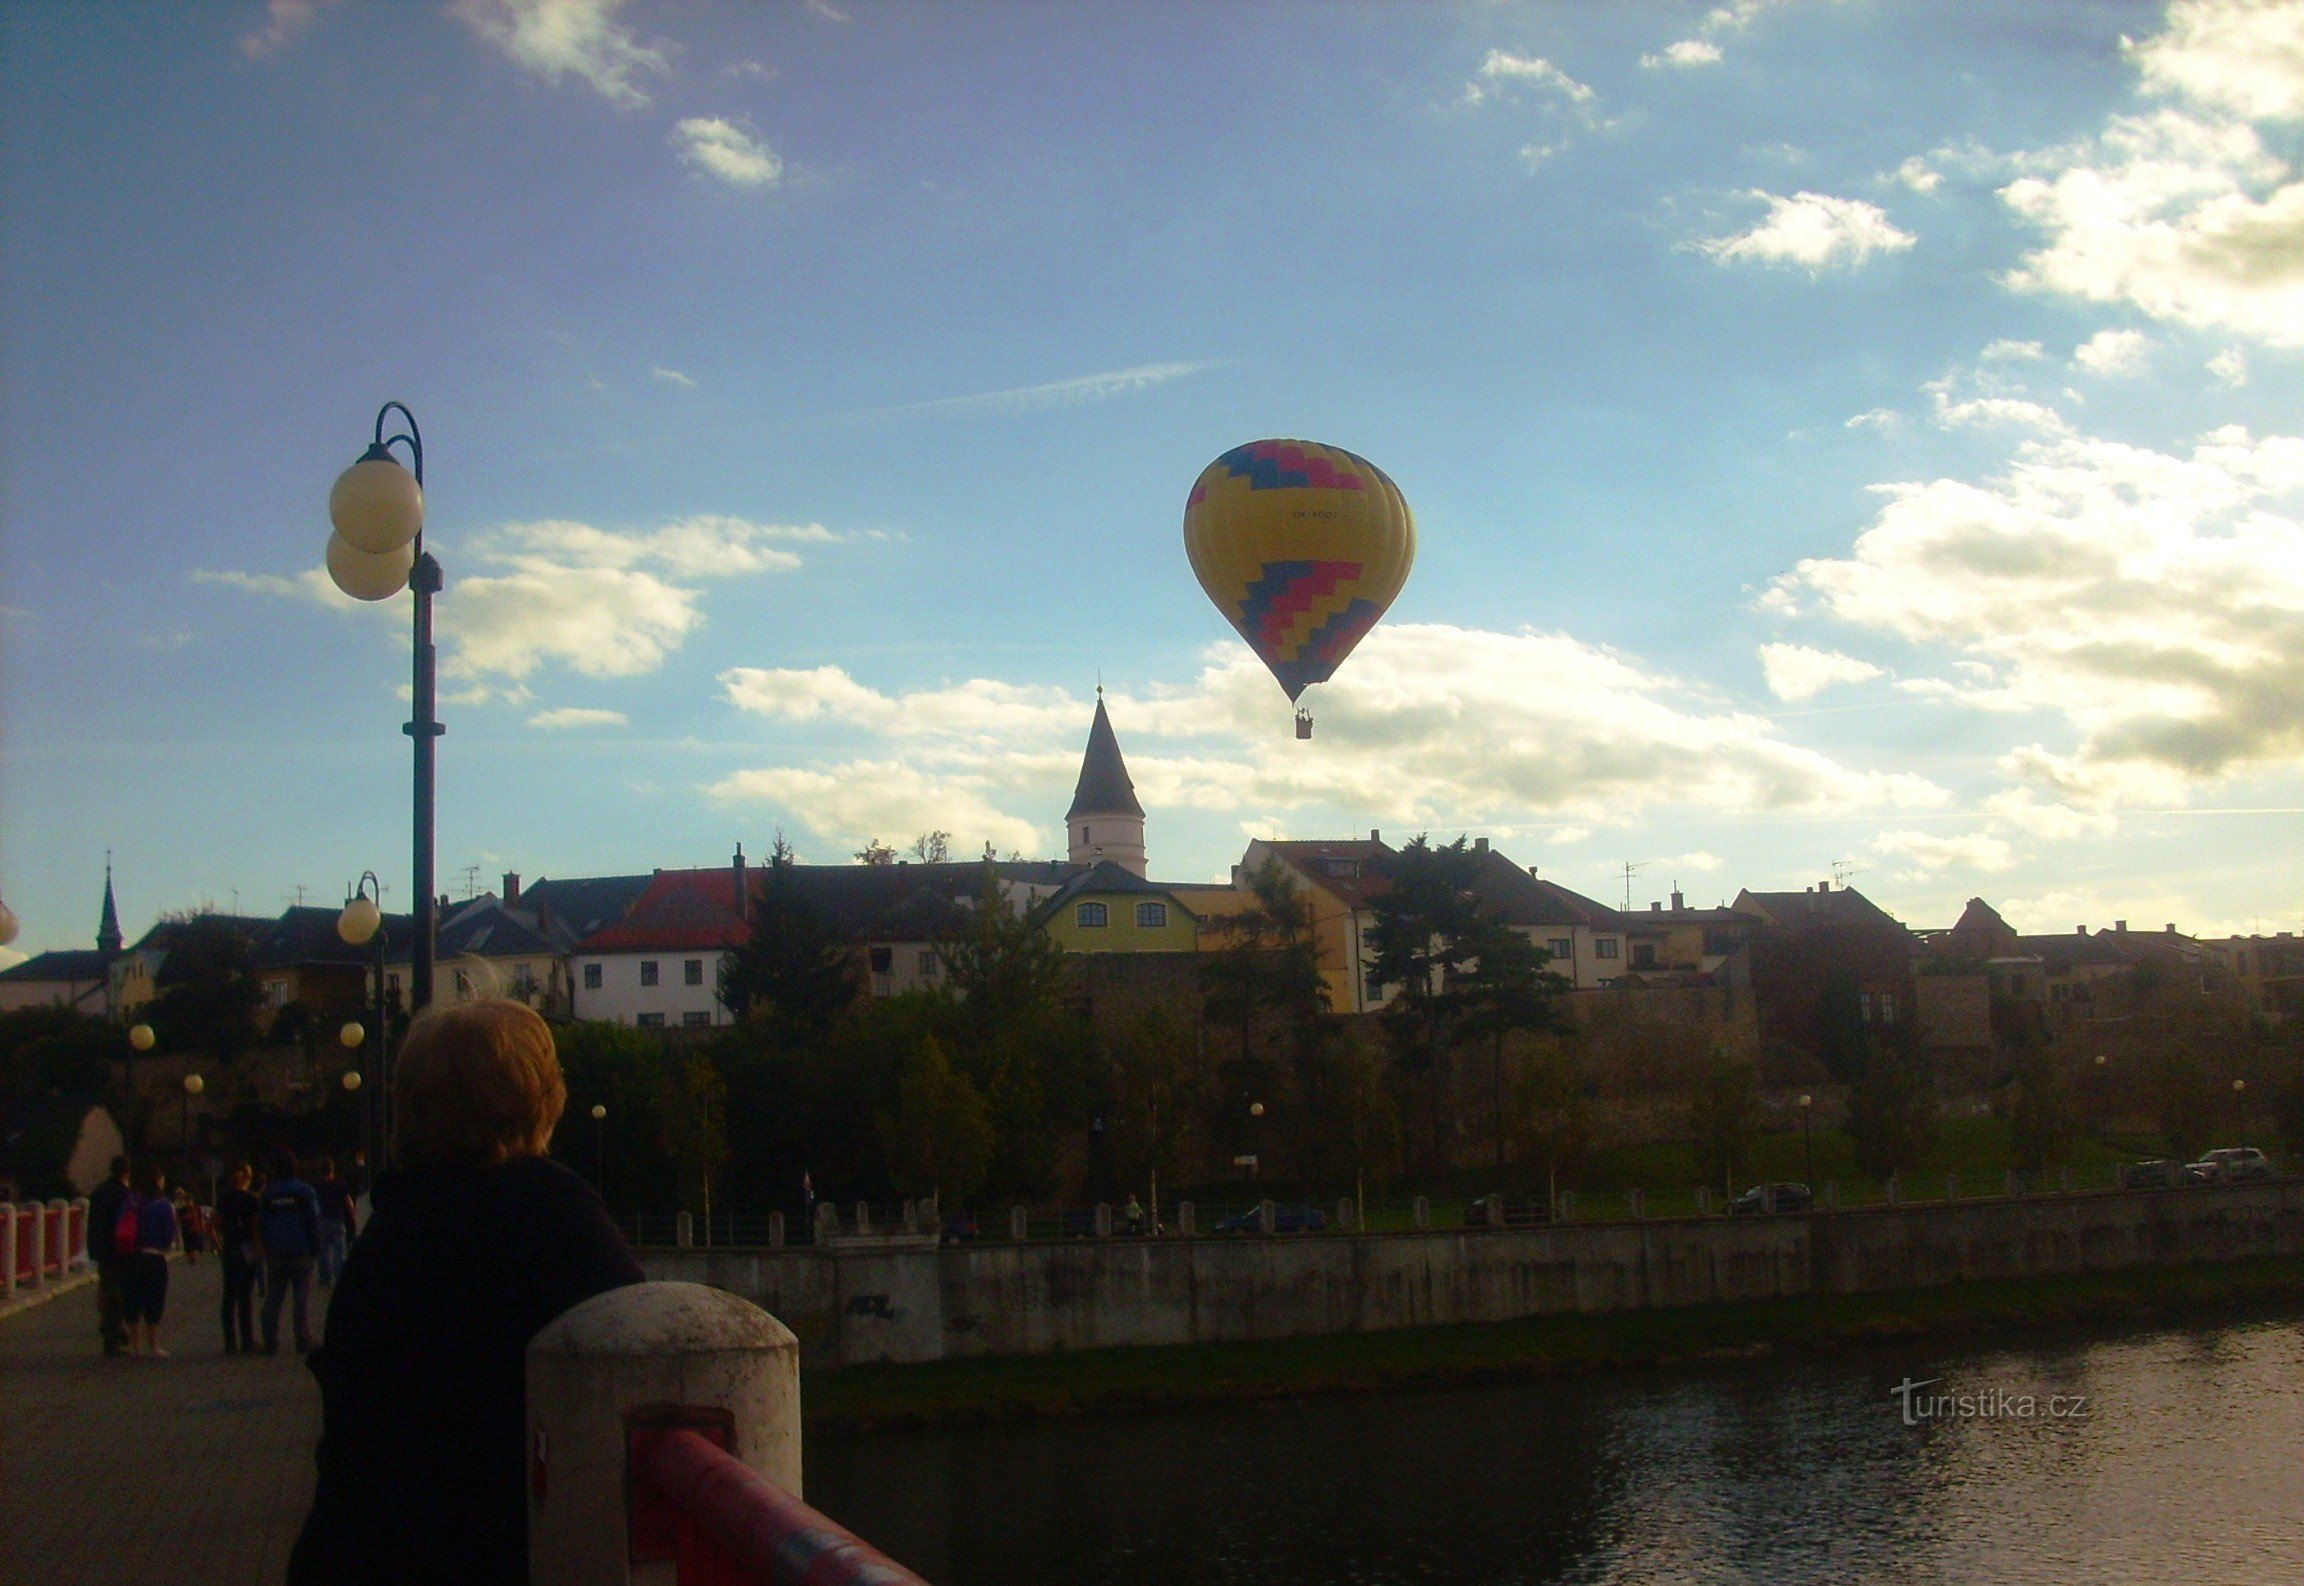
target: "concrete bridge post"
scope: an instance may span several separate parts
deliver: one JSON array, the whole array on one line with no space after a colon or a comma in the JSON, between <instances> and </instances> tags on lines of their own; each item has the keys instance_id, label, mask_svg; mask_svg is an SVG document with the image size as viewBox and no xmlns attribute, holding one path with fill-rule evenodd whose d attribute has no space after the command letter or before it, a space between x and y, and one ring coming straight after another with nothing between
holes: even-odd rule
<instances>
[{"instance_id":1,"label":"concrete bridge post","mask_svg":"<svg viewBox=\"0 0 2304 1586\"><path fill-rule=\"evenodd\" d=\"M694 1227L692 1214L685 1210L676 1213L675 1226L675 1244L681 1248L692 1248L694 1244Z\"/></svg>"},{"instance_id":2,"label":"concrete bridge post","mask_svg":"<svg viewBox=\"0 0 2304 1586\"><path fill-rule=\"evenodd\" d=\"M1095 1205L1093 1215L1093 1225L1095 1237L1099 1239L1109 1239L1112 1235L1112 1206L1106 1202L1100 1202Z\"/></svg>"},{"instance_id":3,"label":"concrete bridge post","mask_svg":"<svg viewBox=\"0 0 2304 1586\"><path fill-rule=\"evenodd\" d=\"M785 1216L781 1210L770 1212L768 1222L768 1236L770 1248L782 1249L787 1243Z\"/></svg>"},{"instance_id":4,"label":"concrete bridge post","mask_svg":"<svg viewBox=\"0 0 2304 1586\"><path fill-rule=\"evenodd\" d=\"M1029 1223L1027 1207L1018 1205L1011 1208L1009 1219L1009 1230L1011 1240L1017 1243L1024 1243L1028 1238Z\"/></svg>"},{"instance_id":5,"label":"concrete bridge post","mask_svg":"<svg viewBox=\"0 0 2304 1586\"><path fill-rule=\"evenodd\" d=\"M1354 1203L1350 1196L1338 1198L1336 1205L1335 1228L1341 1232L1349 1233L1358 1231Z\"/></svg>"},{"instance_id":6,"label":"concrete bridge post","mask_svg":"<svg viewBox=\"0 0 2304 1586\"><path fill-rule=\"evenodd\" d=\"M1430 1228L1430 1203L1428 1197L1420 1195L1414 1198L1412 1212L1414 1227L1421 1230Z\"/></svg>"},{"instance_id":7,"label":"concrete bridge post","mask_svg":"<svg viewBox=\"0 0 2304 1586\"><path fill-rule=\"evenodd\" d=\"M0 1299L12 1299L17 1289L17 1207L12 1203L0 1202Z\"/></svg>"},{"instance_id":8,"label":"concrete bridge post","mask_svg":"<svg viewBox=\"0 0 2304 1586\"><path fill-rule=\"evenodd\" d=\"M46 1231L47 1219L44 1208L37 1200L25 1204L32 1215L29 1219L30 1285L34 1291L44 1290L48 1286L46 1276Z\"/></svg>"},{"instance_id":9,"label":"concrete bridge post","mask_svg":"<svg viewBox=\"0 0 2304 1586\"><path fill-rule=\"evenodd\" d=\"M1179 1201L1176 1209L1177 1225L1180 1236L1193 1237L1197 1235L1196 1214L1196 1204L1189 1200Z\"/></svg>"},{"instance_id":10,"label":"concrete bridge post","mask_svg":"<svg viewBox=\"0 0 2304 1586\"><path fill-rule=\"evenodd\" d=\"M1276 1203L1270 1199L1265 1199L1260 1204L1258 1210L1258 1223L1260 1232L1266 1235L1272 1235L1276 1230Z\"/></svg>"},{"instance_id":11,"label":"concrete bridge post","mask_svg":"<svg viewBox=\"0 0 2304 1586\"><path fill-rule=\"evenodd\" d=\"M529 1557L534 1586L622 1586L670 1579L669 1552L650 1559L650 1536L635 1539L631 1522L632 1446L635 1435L678 1427L695 1431L795 1498L802 1487L799 1352L796 1337L770 1314L726 1291L688 1283L646 1283L605 1292L569 1310L538 1334L527 1351Z\"/></svg>"}]
</instances>

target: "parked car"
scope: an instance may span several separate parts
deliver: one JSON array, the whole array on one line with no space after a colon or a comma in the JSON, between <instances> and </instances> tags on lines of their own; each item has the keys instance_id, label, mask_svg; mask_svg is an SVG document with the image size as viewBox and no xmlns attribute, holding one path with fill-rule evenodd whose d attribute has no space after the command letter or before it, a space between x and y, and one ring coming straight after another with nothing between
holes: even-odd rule
<instances>
[{"instance_id":1,"label":"parked car","mask_svg":"<svg viewBox=\"0 0 2304 1586\"><path fill-rule=\"evenodd\" d=\"M2265 1153L2255 1148L2219 1148L2208 1152L2199 1160L2188 1165L2186 1170L2196 1181L2208 1183L2228 1183L2268 1179L2274 1176L2274 1167Z\"/></svg>"},{"instance_id":2,"label":"parked car","mask_svg":"<svg viewBox=\"0 0 2304 1586\"><path fill-rule=\"evenodd\" d=\"M2190 1173L2185 1165L2170 1159L2151 1159L2123 1165L2118 1171L2118 1186L2125 1190L2154 1189L2179 1187L2190 1180Z\"/></svg>"},{"instance_id":3,"label":"parked car","mask_svg":"<svg viewBox=\"0 0 2304 1586\"><path fill-rule=\"evenodd\" d=\"M1729 1213L1739 1215L1756 1215L1771 1211L1779 1213L1809 1212L1813 1206L1813 1195L1808 1186L1801 1183L1784 1182L1754 1186L1729 1203Z\"/></svg>"},{"instance_id":4,"label":"parked car","mask_svg":"<svg viewBox=\"0 0 2304 1586\"><path fill-rule=\"evenodd\" d=\"M1325 1218L1319 1207L1307 1203L1276 1203L1274 1210L1274 1233L1320 1232L1325 1230ZM1218 1234L1260 1232L1262 1226L1258 1207L1219 1220L1214 1230Z\"/></svg>"},{"instance_id":5,"label":"parked car","mask_svg":"<svg viewBox=\"0 0 2304 1586\"><path fill-rule=\"evenodd\" d=\"M1515 1200L1506 1196L1502 1202L1503 1227L1527 1227L1548 1224L1553 1220L1551 1208L1548 1201L1540 1197ZM1470 1227L1489 1227L1487 1198L1480 1198L1467 1202L1464 1214L1464 1225Z\"/></svg>"}]
</instances>

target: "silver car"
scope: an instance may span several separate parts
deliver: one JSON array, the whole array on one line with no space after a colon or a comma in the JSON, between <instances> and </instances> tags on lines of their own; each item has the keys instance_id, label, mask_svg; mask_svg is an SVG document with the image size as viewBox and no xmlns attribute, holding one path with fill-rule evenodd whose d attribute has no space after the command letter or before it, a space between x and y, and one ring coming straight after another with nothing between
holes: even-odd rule
<instances>
[{"instance_id":1,"label":"silver car","mask_svg":"<svg viewBox=\"0 0 2304 1586\"><path fill-rule=\"evenodd\" d=\"M2201 1159L2189 1165L2187 1171L2198 1183L2230 1183L2269 1179L2275 1175L2273 1165L2265 1153L2255 1148L2219 1148L2206 1153Z\"/></svg>"}]
</instances>

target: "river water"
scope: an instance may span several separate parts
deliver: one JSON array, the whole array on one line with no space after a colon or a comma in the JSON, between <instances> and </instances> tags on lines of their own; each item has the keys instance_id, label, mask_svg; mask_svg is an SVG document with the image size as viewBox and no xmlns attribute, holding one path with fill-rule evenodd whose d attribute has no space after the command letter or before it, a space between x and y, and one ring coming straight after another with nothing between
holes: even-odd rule
<instances>
[{"instance_id":1,"label":"river water","mask_svg":"<svg viewBox=\"0 0 2304 1586\"><path fill-rule=\"evenodd\" d=\"M1610 1373L935 1431L814 1436L807 1451L809 1500L943 1586L1240 1583L1275 1586L1578 1582L2304 1583L2304 1317L1979 1349L1939 1344L1684 1372Z\"/></svg>"}]
</instances>

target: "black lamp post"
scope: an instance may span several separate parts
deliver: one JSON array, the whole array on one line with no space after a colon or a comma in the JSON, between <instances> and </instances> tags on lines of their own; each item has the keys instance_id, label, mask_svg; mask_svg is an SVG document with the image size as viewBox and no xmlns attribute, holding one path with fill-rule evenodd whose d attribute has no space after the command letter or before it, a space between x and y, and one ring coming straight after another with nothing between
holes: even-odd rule
<instances>
[{"instance_id":1,"label":"black lamp post","mask_svg":"<svg viewBox=\"0 0 2304 1586\"><path fill-rule=\"evenodd\" d=\"M595 1154L596 1182L603 1199L605 1198L604 1143L604 1121L608 1111L604 1104L594 1103L588 1111L593 1122L595 1134Z\"/></svg>"},{"instance_id":2,"label":"black lamp post","mask_svg":"<svg viewBox=\"0 0 2304 1586\"><path fill-rule=\"evenodd\" d=\"M420 1014L431 1002L437 929L434 863L436 739L446 730L436 718L436 658L431 603L445 585L440 564L423 549L423 453L419 429L410 409L393 400L378 410L371 445L337 480L329 496L329 512L335 531L327 546L327 568L338 587L354 598L369 601L387 600L405 586L414 593L413 718L403 727L414 745L413 844L414 934L411 946L410 1010ZM386 437L386 421L397 410L406 431ZM405 444L414 470L403 468L390 448Z\"/></svg>"},{"instance_id":3,"label":"black lamp post","mask_svg":"<svg viewBox=\"0 0 2304 1586\"><path fill-rule=\"evenodd\" d=\"M1812 1189L1814 1182L1811 1125L1813 1098L1807 1094L1800 1094L1796 1103L1802 1125L1804 1156L1804 1172L1806 1180Z\"/></svg>"},{"instance_id":4,"label":"black lamp post","mask_svg":"<svg viewBox=\"0 0 2304 1586\"><path fill-rule=\"evenodd\" d=\"M388 1124L385 1115L390 1093L388 1009L385 1000L385 967L388 939L380 906L381 884L373 871L364 871L336 924L340 938L355 949L374 942L372 1015L378 1052L373 1067L378 1081L363 1111L363 1140L369 1150L371 1163L384 1160ZM363 1049L367 1034L356 1021L343 1027L339 1038L349 1051Z\"/></svg>"}]
</instances>

